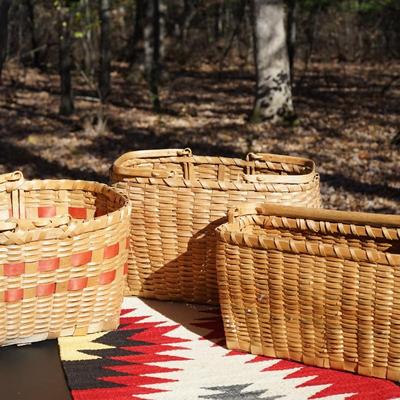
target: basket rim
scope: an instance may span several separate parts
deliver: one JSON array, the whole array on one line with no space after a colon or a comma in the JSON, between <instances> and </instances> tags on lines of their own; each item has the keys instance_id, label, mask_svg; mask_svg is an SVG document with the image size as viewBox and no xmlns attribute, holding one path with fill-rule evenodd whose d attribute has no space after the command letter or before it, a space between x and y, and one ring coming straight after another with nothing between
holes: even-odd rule
<instances>
[{"instance_id":1,"label":"basket rim","mask_svg":"<svg viewBox=\"0 0 400 400\"><path fill-rule=\"evenodd\" d=\"M248 215L277 216L275 217L315 220L336 223L376 226L383 226L400 229L400 215L352 211L346 211L323 208L313 208L285 205L278 205L271 203L264 202L260 203L254 203L247 205L231 208L228 213L230 214L231 220Z\"/></svg>"},{"instance_id":2,"label":"basket rim","mask_svg":"<svg viewBox=\"0 0 400 400\"><path fill-rule=\"evenodd\" d=\"M141 150L128 152L120 156L113 164L111 168L111 175L116 175L121 176L127 179L137 179L142 181L149 178L148 183L179 187L185 186L189 187L218 188L225 190L254 190L259 191L270 190L272 185L286 185L291 186L305 184L314 184L317 175L314 161L308 158L274 154L268 153L249 153L245 159L230 157L207 156L199 155L193 155L191 149L160 149L158 150ZM272 164L289 165L294 165L309 169L306 173L282 175L268 174L244 174L244 181L242 182L228 180L202 179L194 178L186 179L181 177L177 177L167 171L133 166L125 166L129 161L140 160L146 158L162 159L167 158L169 162L174 162L181 164L188 164L190 170L193 164L210 164L222 166L231 166L235 165L246 169L257 168L262 161ZM290 191L296 191L291 188ZM269 185L269 189L265 188Z\"/></svg>"},{"instance_id":3,"label":"basket rim","mask_svg":"<svg viewBox=\"0 0 400 400\"><path fill-rule=\"evenodd\" d=\"M218 240L229 244L258 249L283 251L296 254L306 254L325 257L331 257L391 265L400 265L400 254L371 249L361 249L353 246L349 243L337 244L327 243L313 243L309 241L290 238L286 238L265 234L254 234L242 232L242 228L248 225L253 221L252 217L266 216L271 218L275 217L282 222L283 229L290 229L294 225L299 229L305 230L313 234L320 233L327 236L337 233L344 235L366 236L370 239L385 239L389 241L400 240L400 215L378 214L349 211L341 211L318 208L313 209L309 208L277 205L266 203L259 203L230 209L228 213L228 222L222 224L215 229Z\"/></svg>"},{"instance_id":4,"label":"basket rim","mask_svg":"<svg viewBox=\"0 0 400 400\"><path fill-rule=\"evenodd\" d=\"M89 219L80 220L76 219L65 222L66 216L50 218L39 218L34 220L30 220L25 218L10 218L0 222L0 245L20 244L44 240L55 239L61 239L95 231L105 228L129 217L130 213L130 202L126 195L122 194L114 188L103 183L93 181L62 179L36 179L32 180L24 180L15 190L28 191L51 190L82 190L102 194L106 196L113 197L120 200L122 204L118 209L100 216L95 216ZM48 221L50 226L37 226L27 229L22 222L20 227L17 221L31 221L34 225L34 221ZM59 226L52 226L52 222L59 220L63 223Z\"/></svg>"},{"instance_id":5,"label":"basket rim","mask_svg":"<svg viewBox=\"0 0 400 400\"><path fill-rule=\"evenodd\" d=\"M307 190L311 190L317 187L320 180L319 176L316 172L309 182L301 183L275 183L253 182L217 181L219 180L202 179L188 180L181 178L154 178L138 177L126 175L123 177L123 181L141 184L158 185L162 185L168 187L193 188L199 188L208 190L235 191L273 192L282 193L290 193L303 192ZM121 181L117 175L112 175L112 183L115 184Z\"/></svg>"}]
</instances>

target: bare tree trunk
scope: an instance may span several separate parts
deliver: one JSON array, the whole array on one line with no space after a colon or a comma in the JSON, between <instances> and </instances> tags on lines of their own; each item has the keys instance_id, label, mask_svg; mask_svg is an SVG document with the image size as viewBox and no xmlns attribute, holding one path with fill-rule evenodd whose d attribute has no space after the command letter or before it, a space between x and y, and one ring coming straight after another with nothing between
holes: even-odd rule
<instances>
[{"instance_id":1,"label":"bare tree trunk","mask_svg":"<svg viewBox=\"0 0 400 400\"><path fill-rule=\"evenodd\" d=\"M8 19L9 11L12 1L13 0L0 0L0 85L2 82L2 71L3 67L7 54L8 32Z\"/></svg>"},{"instance_id":2,"label":"bare tree trunk","mask_svg":"<svg viewBox=\"0 0 400 400\"><path fill-rule=\"evenodd\" d=\"M315 36L317 22L317 18L321 10L321 4L318 4L312 7L308 15L304 30L307 41L307 44L305 48L304 55L304 70L302 74L304 76L307 70L312 57L314 48Z\"/></svg>"},{"instance_id":3,"label":"bare tree trunk","mask_svg":"<svg viewBox=\"0 0 400 400\"><path fill-rule=\"evenodd\" d=\"M12 30L9 29L9 36L14 39L14 43L9 43L9 52L11 48L14 56L22 64L24 64L24 33L25 23L26 17L24 4L20 1L16 1L14 4L12 11L13 11L12 16L13 24L14 26Z\"/></svg>"},{"instance_id":4,"label":"bare tree trunk","mask_svg":"<svg viewBox=\"0 0 400 400\"><path fill-rule=\"evenodd\" d=\"M290 71L287 46L285 23L285 7L284 0L253 0L254 35L255 57L257 86L255 102L252 117L252 121L256 122L264 120L269 120L274 123L282 120L292 119L294 115L290 79Z\"/></svg>"},{"instance_id":5,"label":"bare tree trunk","mask_svg":"<svg viewBox=\"0 0 400 400\"><path fill-rule=\"evenodd\" d=\"M72 63L71 50L71 36L70 32L71 18L71 13L68 7L64 6L60 8L60 27L59 60L60 85L61 93L60 106L59 111L61 115L69 115L73 113L74 109L72 89L71 78Z\"/></svg>"},{"instance_id":6,"label":"bare tree trunk","mask_svg":"<svg viewBox=\"0 0 400 400\"><path fill-rule=\"evenodd\" d=\"M160 31L159 8L159 0L149 0L146 11L145 25L144 30L145 67L146 76L149 86L152 107L154 111L159 112L161 107L160 105L159 94L160 60Z\"/></svg>"},{"instance_id":7,"label":"bare tree trunk","mask_svg":"<svg viewBox=\"0 0 400 400\"><path fill-rule=\"evenodd\" d=\"M237 10L234 10L234 14L232 19L235 23L234 29L233 29L229 40L228 41L227 45L223 51L222 56L219 62L219 67L221 71L223 63L228 55L234 43L235 38L239 38L239 36L243 20L244 20L246 7L246 0L241 0L237 6Z\"/></svg>"},{"instance_id":8,"label":"bare tree trunk","mask_svg":"<svg viewBox=\"0 0 400 400\"><path fill-rule=\"evenodd\" d=\"M101 28L100 39L100 61L99 84L99 89L102 102L108 97L110 93L111 83L110 73L111 69L111 61L110 38L110 4L109 0L100 0L100 24Z\"/></svg>"},{"instance_id":9,"label":"bare tree trunk","mask_svg":"<svg viewBox=\"0 0 400 400\"><path fill-rule=\"evenodd\" d=\"M139 43L143 38L144 22L146 9L146 5L147 5L145 0L136 0L135 9L135 15L134 28L132 38L129 45L129 52L128 50L130 64L133 64L137 59Z\"/></svg>"},{"instance_id":10,"label":"bare tree trunk","mask_svg":"<svg viewBox=\"0 0 400 400\"><path fill-rule=\"evenodd\" d=\"M254 62L254 52L255 50L253 44L254 39L253 30L253 11L252 13L253 8L251 3L247 2L245 11L244 24L245 22L244 33L245 31L244 40L245 49L244 52L244 57L247 64Z\"/></svg>"},{"instance_id":11,"label":"bare tree trunk","mask_svg":"<svg viewBox=\"0 0 400 400\"><path fill-rule=\"evenodd\" d=\"M296 25L296 21L297 11L298 5L296 0L288 0L287 26L287 43L289 60L290 70L290 74L291 82L294 82L294 62L296 51L296 36L297 32Z\"/></svg>"},{"instance_id":12,"label":"bare tree trunk","mask_svg":"<svg viewBox=\"0 0 400 400\"><path fill-rule=\"evenodd\" d=\"M185 44L186 44L190 26L197 12L197 6L198 0L183 0L183 12L181 17L180 38L182 48L185 48Z\"/></svg>"},{"instance_id":13,"label":"bare tree trunk","mask_svg":"<svg viewBox=\"0 0 400 400\"><path fill-rule=\"evenodd\" d=\"M213 27L214 38L216 41L219 40L220 36L221 28L221 6L219 2L216 2L213 7L214 20Z\"/></svg>"},{"instance_id":14,"label":"bare tree trunk","mask_svg":"<svg viewBox=\"0 0 400 400\"><path fill-rule=\"evenodd\" d=\"M95 73L95 69L96 61L95 63L96 55L96 51L95 46L93 42L93 32L92 23L93 25L91 5L89 0L81 0L84 16L85 25L84 34L81 41L84 53L83 57L84 59L84 65L85 71L92 79Z\"/></svg>"},{"instance_id":15,"label":"bare tree trunk","mask_svg":"<svg viewBox=\"0 0 400 400\"><path fill-rule=\"evenodd\" d=\"M166 0L159 0L159 45L160 47L159 52L160 60L160 64L162 64L165 58L166 54L166 48L167 26L167 4Z\"/></svg>"},{"instance_id":16,"label":"bare tree trunk","mask_svg":"<svg viewBox=\"0 0 400 400\"><path fill-rule=\"evenodd\" d=\"M32 63L34 67L39 68L40 66L39 51L39 47L36 35L35 24L35 19L34 4L32 0L26 0L26 4L28 20L30 33L31 45L31 57Z\"/></svg>"}]
</instances>

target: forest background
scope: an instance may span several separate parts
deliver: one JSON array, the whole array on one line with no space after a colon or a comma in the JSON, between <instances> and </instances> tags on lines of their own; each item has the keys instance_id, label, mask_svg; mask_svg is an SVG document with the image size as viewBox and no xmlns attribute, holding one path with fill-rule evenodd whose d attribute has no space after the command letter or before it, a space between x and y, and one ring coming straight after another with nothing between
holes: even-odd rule
<instances>
[{"instance_id":1,"label":"forest background","mask_svg":"<svg viewBox=\"0 0 400 400\"><path fill-rule=\"evenodd\" d=\"M64 177L107 181L109 168L113 160L125 151L138 149L191 147L195 154L242 156L249 152L269 152L310 157L316 161L321 176L323 201L326 206L344 209L398 213L400 199L400 0L74 0L0 0L0 172L21 169L27 177ZM271 68L279 79L271 78Z\"/></svg>"}]
</instances>

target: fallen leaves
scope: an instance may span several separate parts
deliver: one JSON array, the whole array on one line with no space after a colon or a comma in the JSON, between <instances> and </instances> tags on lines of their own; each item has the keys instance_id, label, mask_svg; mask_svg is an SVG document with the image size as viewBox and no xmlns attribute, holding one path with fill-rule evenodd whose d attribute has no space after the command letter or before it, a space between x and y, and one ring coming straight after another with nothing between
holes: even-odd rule
<instances>
[{"instance_id":1,"label":"fallen leaves","mask_svg":"<svg viewBox=\"0 0 400 400\"><path fill-rule=\"evenodd\" d=\"M129 74L126 66L113 74L113 92L106 106L88 100L88 87L75 76L76 114L70 118L58 117L58 78L56 74L45 75L28 68L24 74L17 65L9 64L4 75L5 87L0 88L0 144L3 150L0 154L1 171L22 169L27 177L76 177L107 181L109 168L114 159L124 152L136 149L171 147L191 147L195 154L219 154L229 156L243 156L249 152L272 152L310 157L316 161L322 182L321 188L324 205L333 208L398 213L400 201L400 148L390 143L400 129L400 81L395 81L388 92L382 96L382 90L390 77L400 74L400 65L346 65L345 69L335 64L312 64L305 76L297 76L294 100L300 123L292 127L248 124L246 116L252 108L254 81L251 72L242 72L231 69L220 73L214 66L207 64L184 71L174 69L174 65L170 66L170 73L161 94L164 111L160 116L151 112L146 83L139 79L124 80Z\"/></svg>"}]
</instances>

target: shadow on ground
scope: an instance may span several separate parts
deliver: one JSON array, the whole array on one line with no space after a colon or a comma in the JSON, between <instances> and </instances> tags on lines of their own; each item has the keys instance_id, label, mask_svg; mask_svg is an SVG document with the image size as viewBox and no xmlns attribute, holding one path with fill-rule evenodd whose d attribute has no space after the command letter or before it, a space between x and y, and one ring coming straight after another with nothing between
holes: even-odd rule
<instances>
[{"instance_id":1,"label":"shadow on ground","mask_svg":"<svg viewBox=\"0 0 400 400\"><path fill-rule=\"evenodd\" d=\"M92 179L107 182L109 168L115 158L124 152L138 149L191 147L194 153L241 157L251 151L273 152L312 157L317 162L323 183L323 198L327 206L345 209L377 210L387 212L397 212L400 195L400 184L397 172L400 168L400 151L390 143L400 126L400 82L392 79L400 73L399 65L367 66L348 64L312 64L307 72L297 68L294 93L299 122L294 126L271 126L267 124L255 125L247 123L247 116L251 110L254 81L251 72L206 70L176 70L172 65L169 79L164 83L161 95L164 112L158 116L151 112L146 86L143 82L126 83L127 71L120 67L113 78L113 93L108 104L103 107L92 97L93 93L76 77L76 113L70 118L58 116L58 86L56 74L45 75L30 68L24 75L14 73L18 66L10 64L4 73L4 86L0 88L0 171L22 169L27 177L58 177Z\"/></svg>"}]
</instances>

